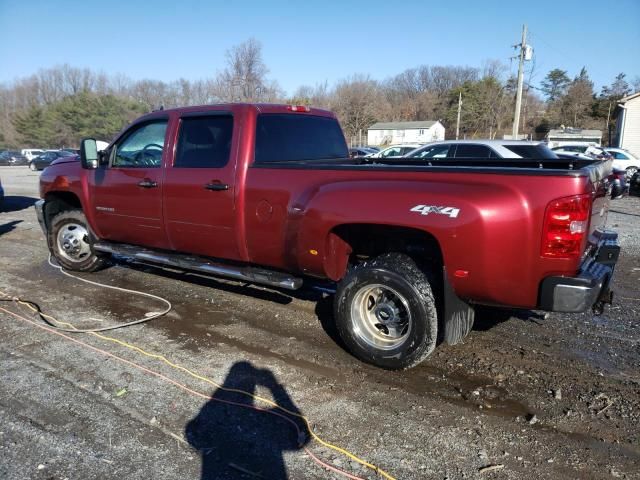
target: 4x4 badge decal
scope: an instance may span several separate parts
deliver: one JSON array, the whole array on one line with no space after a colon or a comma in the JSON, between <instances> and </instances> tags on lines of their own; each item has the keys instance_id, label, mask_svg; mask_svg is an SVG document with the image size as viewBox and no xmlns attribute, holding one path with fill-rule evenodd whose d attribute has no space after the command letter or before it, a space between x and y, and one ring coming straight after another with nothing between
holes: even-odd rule
<instances>
[{"instance_id":1,"label":"4x4 badge decal","mask_svg":"<svg viewBox=\"0 0 640 480\"><path fill-rule=\"evenodd\" d=\"M411 212L417 212L423 215L428 215L431 213L445 215L449 216L451 218L457 218L460 211L459 208L444 206L435 206L421 205L417 205L410 209Z\"/></svg>"}]
</instances>

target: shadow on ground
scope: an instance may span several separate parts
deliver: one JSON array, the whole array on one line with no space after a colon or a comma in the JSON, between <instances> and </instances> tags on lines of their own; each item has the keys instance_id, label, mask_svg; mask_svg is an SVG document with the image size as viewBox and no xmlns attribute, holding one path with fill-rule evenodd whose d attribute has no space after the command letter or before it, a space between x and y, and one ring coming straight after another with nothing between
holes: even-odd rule
<instances>
[{"instance_id":1,"label":"shadow on ground","mask_svg":"<svg viewBox=\"0 0 640 480\"><path fill-rule=\"evenodd\" d=\"M10 232L15 229L18 224L22 222L22 220L13 220L15 221L11 221L4 224L0 224L0 235L6 234L6 233Z\"/></svg>"},{"instance_id":2,"label":"shadow on ground","mask_svg":"<svg viewBox=\"0 0 640 480\"><path fill-rule=\"evenodd\" d=\"M0 206L0 212L13 212L22 210L33 206L38 200L38 198L22 196L5 196L3 202Z\"/></svg>"},{"instance_id":3,"label":"shadow on ground","mask_svg":"<svg viewBox=\"0 0 640 480\"><path fill-rule=\"evenodd\" d=\"M333 309L333 295L310 287L304 287L296 291L282 291L253 285L248 283L244 284L233 283L218 279L197 274L192 272L176 270L149 264L144 264L117 257L113 260L120 266L138 271L160 275L167 278L209 288L220 290L225 292L248 296L260 300L285 305L289 304L295 299L315 302L315 313L324 331L337 345L346 350L346 347L340 337L334 320ZM329 287L325 284L320 285L324 287Z\"/></svg>"},{"instance_id":4,"label":"shadow on ground","mask_svg":"<svg viewBox=\"0 0 640 480\"><path fill-rule=\"evenodd\" d=\"M248 362L242 361L234 364L230 369L222 387L215 390L210 399L201 409L197 416L186 425L185 435L190 445L199 452L202 461L201 480L262 478L278 480L289 478L283 456L284 452L299 450L309 441L310 435L303 421L295 416L262 402L258 404L250 396L229 390L239 390L269 398L285 409L297 415L301 414L284 387L277 380L270 370L257 368Z\"/></svg>"},{"instance_id":5,"label":"shadow on ground","mask_svg":"<svg viewBox=\"0 0 640 480\"><path fill-rule=\"evenodd\" d=\"M545 317L545 315L534 311L521 309L503 308L483 306L474 306L476 312L473 330L478 331L487 331L496 326L504 322L513 318L525 321L540 323Z\"/></svg>"}]
</instances>

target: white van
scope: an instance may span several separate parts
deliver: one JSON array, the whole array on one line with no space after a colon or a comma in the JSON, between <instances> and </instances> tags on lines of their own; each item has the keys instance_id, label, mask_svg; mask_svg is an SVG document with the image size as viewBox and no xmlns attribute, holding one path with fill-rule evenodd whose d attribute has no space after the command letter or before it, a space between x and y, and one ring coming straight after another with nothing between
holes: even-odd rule
<instances>
[{"instance_id":1,"label":"white van","mask_svg":"<svg viewBox=\"0 0 640 480\"><path fill-rule=\"evenodd\" d=\"M44 150L40 149L22 149L20 153L30 161L34 159L36 157L44 153Z\"/></svg>"}]
</instances>

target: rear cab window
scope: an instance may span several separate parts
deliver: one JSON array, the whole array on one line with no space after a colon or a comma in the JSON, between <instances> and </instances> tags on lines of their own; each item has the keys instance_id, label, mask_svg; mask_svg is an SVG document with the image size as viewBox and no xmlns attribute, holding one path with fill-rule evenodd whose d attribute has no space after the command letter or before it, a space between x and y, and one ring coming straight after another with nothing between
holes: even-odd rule
<instances>
[{"instance_id":1,"label":"rear cab window","mask_svg":"<svg viewBox=\"0 0 640 480\"><path fill-rule=\"evenodd\" d=\"M330 117L290 113L263 113L258 116L256 125L255 158L254 163L260 165L285 162L318 161L334 159L345 159L349 157L348 149L344 136L337 119Z\"/></svg>"}]
</instances>

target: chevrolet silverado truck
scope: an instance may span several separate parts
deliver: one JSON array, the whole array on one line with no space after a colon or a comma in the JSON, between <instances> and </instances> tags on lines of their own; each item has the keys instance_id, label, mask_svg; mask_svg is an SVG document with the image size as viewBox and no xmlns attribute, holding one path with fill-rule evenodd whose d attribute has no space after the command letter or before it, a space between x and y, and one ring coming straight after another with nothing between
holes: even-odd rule
<instances>
[{"instance_id":1,"label":"chevrolet silverado truck","mask_svg":"<svg viewBox=\"0 0 640 480\"><path fill-rule=\"evenodd\" d=\"M254 104L227 104L157 111L143 116L124 129L106 149L98 153L94 139L83 139L80 158L60 159L44 170L40 178L41 199L35 206L51 252L64 269L86 272L100 269L112 253L145 262L291 290L320 281L334 285L334 317L338 333L351 353L361 360L388 369L410 368L425 359L440 342L459 343L471 330L476 304L567 312L582 312L611 302L610 283L618 256L617 233L604 229L608 203L610 162L573 159L350 159L342 129L332 112L301 106Z\"/></svg>"}]
</instances>

